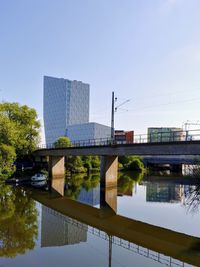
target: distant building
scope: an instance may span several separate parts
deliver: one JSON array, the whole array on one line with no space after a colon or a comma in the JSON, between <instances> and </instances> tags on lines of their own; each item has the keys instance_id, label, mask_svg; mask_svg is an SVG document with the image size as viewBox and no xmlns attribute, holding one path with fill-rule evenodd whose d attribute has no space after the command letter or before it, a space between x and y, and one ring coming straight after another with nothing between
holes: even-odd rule
<instances>
[{"instance_id":1,"label":"distant building","mask_svg":"<svg viewBox=\"0 0 200 267\"><path fill-rule=\"evenodd\" d=\"M89 84L83 83L80 81L71 81L67 79L44 76L44 90L43 103L44 123L46 143L49 144L55 142L60 136L64 136L68 125L85 123L89 123L89 94L90 88Z\"/></svg>"},{"instance_id":2,"label":"distant building","mask_svg":"<svg viewBox=\"0 0 200 267\"><path fill-rule=\"evenodd\" d=\"M134 131L129 131L119 130L115 130L115 141L117 141L119 143L133 143L134 137Z\"/></svg>"},{"instance_id":3,"label":"distant building","mask_svg":"<svg viewBox=\"0 0 200 267\"><path fill-rule=\"evenodd\" d=\"M72 141L78 141L85 140L85 141L97 139L105 139L111 137L111 128L107 126L98 123L92 122L89 123L89 100L90 88L89 84L74 80L74 81L62 78L57 78L46 76L44 76L44 91L43 104L44 124L46 144L51 144L55 142L59 137L67 135Z\"/></svg>"},{"instance_id":4,"label":"distant building","mask_svg":"<svg viewBox=\"0 0 200 267\"><path fill-rule=\"evenodd\" d=\"M94 140L99 141L106 139L110 139L111 133L111 127L103 125L98 123L92 122L88 123L71 125L69 125L66 130L66 136L70 138L70 140L74 142L79 141L84 141L90 142L91 140L91 145Z\"/></svg>"},{"instance_id":5,"label":"distant building","mask_svg":"<svg viewBox=\"0 0 200 267\"><path fill-rule=\"evenodd\" d=\"M177 141L181 141L185 140L185 134L182 128L168 127L150 127L152 128L148 128L148 142L164 142Z\"/></svg>"}]
</instances>

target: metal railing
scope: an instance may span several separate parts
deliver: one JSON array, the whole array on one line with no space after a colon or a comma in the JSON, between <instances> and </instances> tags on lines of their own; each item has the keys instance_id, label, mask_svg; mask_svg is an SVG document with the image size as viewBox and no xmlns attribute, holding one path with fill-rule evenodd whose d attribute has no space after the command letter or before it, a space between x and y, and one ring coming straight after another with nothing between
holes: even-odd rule
<instances>
[{"instance_id":1,"label":"metal railing","mask_svg":"<svg viewBox=\"0 0 200 267\"><path fill-rule=\"evenodd\" d=\"M72 141L70 146L67 146L70 147L83 147L98 146L102 146L123 145L145 143L157 143L172 142L193 141L200 141L200 129L196 129L198 130L190 130L186 131L182 130L180 131L156 132L152 132L149 134L141 134L135 135L133 141L117 140L113 140L110 138L106 138L92 139L84 140ZM50 143L52 144L42 144L38 146L38 149L43 149L62 148L67 147L63 143L59 146L54 143Z\"/></svg>"}]
</instances>

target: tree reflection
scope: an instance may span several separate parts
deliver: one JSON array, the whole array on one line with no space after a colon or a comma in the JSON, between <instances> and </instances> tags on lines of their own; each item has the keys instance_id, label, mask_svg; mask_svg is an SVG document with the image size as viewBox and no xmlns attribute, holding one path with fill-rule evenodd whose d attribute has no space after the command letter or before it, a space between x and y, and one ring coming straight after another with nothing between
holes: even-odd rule
<instances>
[{"instance_id":1,"label":"tree reflection","mask_svg":"<svg viewBox=\"0 0 200 267\"><path fill-rule=\"evenodd\" d=\"M191 185L185 193L186 197L185 203L184 203L188 209L188 211L192 213L195 213L199 212L200 204L200 184L192 186Z\"/></svg>"},{"instance_id":2,"label":"tree reflection","mask_svg":"<svg viewBox=\"0 0 200 267\"><path fill-rule=\"evenodd\" d=\"M118 176L118 181L117 185L118 189L118 194L132 194L132 189L133 191L134 186L142 180L144 176L143 172L127 172L123 173L119 173Z\"/></svg>"},{"instance_id":3,"label":"tree reflection","mask_svg":"<svg viewBox=\"0 0 200 267\"><path fill-rule=\"evenodd\" d=\"M0 221L0 256L7 257L14 257L18 254L24 254L28 250L34 249L36 239L38 234L37 214L37 210L34 201L30 197L28 192L26 192L21 188L11 187L4 184L0 184L0 214L1 212Z\"/></svg>"},{"instance_id":4,"label":"tree reflection","mask_svg":"<svg viewBox=\"0 0 200 267\"><path fill-rule=\"evenodd\" d=\"M83 188L87 191L90 191L91 189L96 187L99 183L99 175L93 175L78 174L66 177L66 182L67 188L65 191L65 196L66 196L72 199L76 200L78 197L82 188Z\"/></svg>"},{"instance_id":5,"label":"tree reflection","mask_svg":"<svg viewBox=\"0 0 200 267\"><path fill-rule=\"evenodd\" d=\"M82 188L84 188L87 192L91 190L92 189L97 187L100 181L100 175L98 174L84 175L86 174L75 174L77 175L67 176L66 179L66 185L65 196L75 200L79 198L78 197L80 193ZM132 192L132 188L133 189L135 184L140 182L143 178L145 173L141 172L124 172L118 174L118 186L117 184L119 194L124 194L128 192Z\"/></svg>"}]
</instances>

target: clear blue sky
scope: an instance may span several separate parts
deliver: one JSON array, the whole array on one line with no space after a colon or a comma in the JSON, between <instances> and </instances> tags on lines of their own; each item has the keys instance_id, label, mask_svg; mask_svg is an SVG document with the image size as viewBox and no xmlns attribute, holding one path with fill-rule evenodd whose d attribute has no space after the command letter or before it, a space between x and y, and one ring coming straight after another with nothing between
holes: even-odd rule
<instances>
[{"instance_id":1,"label":"clear blue sky","mask_svg":"<svg viewBox=\"0 0 200 267\"><path fill-rule=\"evenodd\" d=\"M133 129L137 133L145 133L148 126L175 126L180 127L185 120L196 121L200 119L200 0L56 0L0 0L0 100L18 102L35 108L42 120L43 75L47 75L82 81L91 84L90 120L110 125L111 93L113 89L118 97L118 104L127 99L132 100L123 106L124 110L118 110L115 123L117 129Z\"/></svg>"}]
</instances>

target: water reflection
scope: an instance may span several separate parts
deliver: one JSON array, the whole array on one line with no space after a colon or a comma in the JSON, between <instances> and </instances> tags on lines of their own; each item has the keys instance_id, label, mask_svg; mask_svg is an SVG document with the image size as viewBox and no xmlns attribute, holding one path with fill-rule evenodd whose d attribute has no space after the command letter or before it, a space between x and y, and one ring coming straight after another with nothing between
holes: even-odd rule
<instances>
[{"instance_id":1,"label":"water reflection","mask_svg":"<svg viewBox=\"0 0 200 267\"><path fill-rule=\"evenodd\" d=\"M54 175L53 180L52 178L49 182L49 186L50 190L53 189L59 193L59 194L63 196L64 194L65 181L65 177L64 174L62 175Z\"/></svg>"},{"instance_id":2,"label":"water reflection","mask_svg":"<svg viewBox=\"0 0 200 267\"><path fill-rule=\"evenodd\" d=\"M99 189L98 191L99 185L99 174L89 175L84 174L80 174L78 175L67 176L65 182L65 188L64 195L70 198L71 199L77 200L78 199L82 202L90 204L95 205L99 204L100 197L98 196L97 195L97 191L99 196Z\"/></svg>"},{"instance_id":3,"label":"water reflection","mask_svg":"<svg viewBox=\"0 0 200 267\"><path fill-rule=\"evenodd\" d=\"M45 206L42 206L42 215L41 238L41 247L61 246L68 245L77 244L81 242L86 242L87 240L87 225L80 223L78 223L78 221L72 219L52 209Z\"/></svg>"},{"instance_id":4,"label":"water reflection","mask_svg":"<svg viewBox=\"0 0 200 267\"><path fill-rule=\"evenodd\" d=\"M168 180L163 177L155 179L154 177L144 178L141 182L141 175L123 173L118 176L118 187L100 188L98 175L88 177L81 175L67 178L64 190L64 197L54 193L36 190L28 190L6 187L2 187L0 199L1 203L0 208L1 215L0 220L0 240L2 240L1 225L3 222L5 228L7 218L12 220L12 228L11 234L16 242L22 243L21 233L18 237L18 228L14 226L14 222L20 223L19 218L16 221L14 217L32 216L35 211L35 204L30 198L30 193L32 198L41 203L41 225L40 242L39 246L43 248L38 253L38 247L34 252L41 261L43 258L54 259L53 263L43 263L43 266L55 266L55 261L60 266L65 266L66 262L66 253L72 266L76 257L80 252L83 257L83 249L87 247L87 255L90 254L85 261L81 258L76 266L84 266L94 259L99 266L132 266L133 262L138 266L159 266L163 264L170 266L188 266L182 261L197 265L198 267L199 259L199 238L164 229L162 225L159 227L153 226L151 222L147 224L137 220L130 219L132 211L135 217L139 209L139 214L144 214L144 210L140 208L127 209L127 204L136 202L135 197L141 193L142 188L144 199L148 205L148 214L156 215L152 211L152 206L157 207L156 203L171 207L176 203L181 203L187 206L186 201L192 196L197 200L198 185L196 183L192 184L191 180ZM129 200L123 203L127 211L126 217L122 216L116 214L118 203L118 210L125 198ZM22 238L27 242L26 232L31 226L32 220L26 219L28 223L24 226ZM107 253L103 256L106 260L106 264L100 264L99 259L99 251L103 249ZM146 257L138 265L135 261L135 257L132 253ZM116 264L116 258L121 260L121 265ZM104 248L101 247L101 240L104 240ZM25 202L19 208L20 201ZM27 205L33 203L33 209ZM22 266L20 265L10 265L8 261L8 266ZM27 247L32 250L34 245ZM26 265L31 261L29 256L29 262L25 261ZM127 254L130 259L129 263L127 260ZM21 207L25 213L20 212ZM37 236L32 237L33 242ZM8 244L12 248L12 242ZM90 206L82 204L82 203L89 204ZM159 220L163 221L160 215ZM61 258L64 258L61 264ZM174 210L170 209L170 213ZM5 256L5 253L0 255Z\"/></svg>"},{"instance_id":5,"label":"water reflection","mask_svg":"<svg viewBox=\"0 0 200 267\"><path fill-rule=\"evenodd\" d=\"M139 172L127 172L123 173L123 172L118 174L118 180L117 184L118 190L118 196L124 196L122 195L131 196L133 195L133 191L136 193L137 182L138 183L143 180L144 174L145 173Z\"/></svg>"},{"instance_id":6,"label":"water reflection","mask_svg":"<svg viewBox=\"0 0 200 267\"><path fill-rule=\"evenodd\" d=\"M0 184L0 240L0 256L9 257L14 257L18 254L24 254L28 250L34 249L35 244L35 240L37 237L38 232L37 215L37 210L34 201L30 197L30 193L25 191L21 188L10 187L4 184Z\"/></svg>"},{"instance_id":7,"label":"water reflection","mask_svg":"<svg viewBox=\"0 0 200 267\"><path fill-rule=\"evenodd\" d=\"M146 201L149 202L161 202L174 203L183 202L184 196L184 185L170 184L162 183L150 183L150 182L146 184Z\"/></svg>"},{"instance_id":8,"label":"water reflection","mask_svg":"<svg viewBox=\"0 0 200 267\"><path fill-rule=\"evenodd\" d=\"M200 184L196 185L186 187L184 192L185 194L185 199L184 204L187 208L188 212L194 213L198 213L200 209Z\"/></svg>"},{"instance_id":9,"label":"water reflection","mask_svg":"<svg viewBox=\"0 0 200 267\"><path fill-rule=\"evenodd\" d=\"M112 260L113 246L118 246L129 251L145 257L165 265L172 266L174 265L183 267L184 263L171 257L156 252L131 242L115 236L110 235L94 227L87 225L69 217L62 214L52 209L42 205L42 216L41 239L41 247L53 247L71 245L78 244L82 242L87 242L87 237L89 233L103 240L107 241L108 266L111 267L112 265Z\"/></svg>"},{"instance_id":10,"label":"water reflection","mask_svg":"<svg viewBox=\"0 0 200 267\"><path fill-rule=\"evenodd\" d=\"M190 178L177 179L171 178L165 179L167 178L159 177L146 177L141 184L146 186L146 202L150 202L175 203L180 203L187 208L187 211L191 213L198 213L200 206L200 179Z\"/></svg>"}]
</instances>

